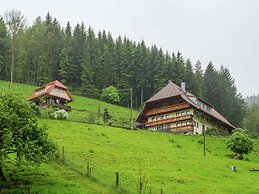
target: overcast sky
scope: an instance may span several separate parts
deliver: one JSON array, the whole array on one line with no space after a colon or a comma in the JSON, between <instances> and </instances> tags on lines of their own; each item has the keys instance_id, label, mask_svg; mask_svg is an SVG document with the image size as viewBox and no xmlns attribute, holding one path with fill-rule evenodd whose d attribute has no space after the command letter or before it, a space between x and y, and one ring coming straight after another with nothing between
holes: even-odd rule
<instances>
[{"instance_id":1,"label":"overcast sky","mask_svg":"<svg viewBox=\"0 0 259 194\"><path fill-rule=\"evenodd\" d=\"M155 44L170 53L179 51L183 54L184 58L190 58L194 65L197 60L200 60L204 69L211 60L217 69L222 65L226 66L230 71L235 80L236 85L239 92L246 96L259 93L259 1L255 0L72 0L74 1L48 0L41 1L33 0L2 0L0 8L0 16L7 10L16 9L21 10L23 14L27 19L27 23L31 25L38 15L44 18L48 12L60 22L63 28L68 20L73 26L77 23L84 22L86 26L91 26L97 31L104 29L111 32L113 36L124 35L135 41L140 41L143 39L148 45Z\"/></svg>"}]
</instances>

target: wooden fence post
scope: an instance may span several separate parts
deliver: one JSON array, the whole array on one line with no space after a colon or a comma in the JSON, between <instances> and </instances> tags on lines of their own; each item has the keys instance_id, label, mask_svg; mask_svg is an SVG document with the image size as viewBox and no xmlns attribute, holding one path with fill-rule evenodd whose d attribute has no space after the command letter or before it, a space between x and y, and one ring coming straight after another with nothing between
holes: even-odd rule
<instances>
[{"instance_id":1,"label":"wooden fence post","mask_svg":"<svg viewBox=\"0 0 259 194\"><path fill-rule=\"evenodd\" d=\"M149 193L151 194L152 193L152 189L151 188Z\"/></svg>"},{"instance_id":2,"label":"wooden fence post","mask_svg":"<svg viewBox=\"0 0 259 194\"><path fill-rule=\"evenodd\" d=\"M163 194L163 189L161 187L161 194Z\"/></svg>"},{"instance_id":3,"label":"wooden fence post","mask_svg":"<svg viewBox=\"0 0 259 194\"><path fill-rule=\"evenodd\" d=\"M61 160L62 164L66 163L65 162L65 155L64 146L62 146Z\"/></svg>"},{"instance_id":4,"label":"wooden fence post","mask_svg":"<svg viewBox=\"0 0 259 194\"><path fill-rule=\"evenodd\" d=\"M116 172L116 187L120 186L119 185L119 172Z\"/></svg>"},{"instance_id":5,"label":"wooden fence post","mask_svg":"<svg viewBox=\"0 0 259 194\"><path fill-rule=\"evenodd\" d=\"M87 176L90 177L91 175L91 171L90 162L88 160L87 165Z\"/></svg>"}]
</instances>

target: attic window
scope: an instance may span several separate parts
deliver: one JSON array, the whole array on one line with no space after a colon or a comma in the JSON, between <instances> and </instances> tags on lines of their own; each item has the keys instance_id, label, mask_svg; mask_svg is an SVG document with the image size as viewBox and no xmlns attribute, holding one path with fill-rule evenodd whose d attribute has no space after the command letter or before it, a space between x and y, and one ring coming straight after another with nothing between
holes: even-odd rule
<instances>
[{"instance_id":1,"label":"attic window","mask_svg":"<svg viewBox=\"0 0 259 194\"><path fill-rule=\"evenodd\" d=\"M58 88L57 91L58 93L63 94L64 94L64 91L63 90Z\"/></svg>"}]
</instances>

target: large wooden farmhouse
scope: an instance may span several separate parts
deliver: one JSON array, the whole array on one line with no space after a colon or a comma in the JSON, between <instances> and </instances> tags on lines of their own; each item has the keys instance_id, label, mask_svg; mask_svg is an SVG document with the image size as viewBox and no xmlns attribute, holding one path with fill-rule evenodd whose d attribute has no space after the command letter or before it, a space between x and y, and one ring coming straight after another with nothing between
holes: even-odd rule
<instances>
[{"instance_id":1,"label":"large wooden farmhouse","mask_svg":"<svg viewBox=\"0 0 259 194\"><path fill-rule=\"evenodd\" d=\"M70 110L70 107L66 104L72 101L72 96L68 90L67 87L57 80L54 81L49 83L35 90L33 94L27 100L37 103L35 104L44 108L51 107L49 106L57 107L61 109Z\"/></svg>"},{"instance_id":2,"label":"large wooden farmhouse","mask_svg":"<svg viewBox=\"0 0 259 194\"><path fill-rule=\"evenodd\" d=\"M189 92L185 91L185 84L186 83L182 82L180 87L169 81L168 84L159 91L148 100L146 101L144 106L137 119L137 122L143 124L145 128L150 130L165 131L174 133L197 134L201 134L205 131L210 128L216 128L223 134L227 134L231 132L235 127L231 124L218 112L214 109L212 105L205 101L195 96Z\"/></svg>"}]
</instances>

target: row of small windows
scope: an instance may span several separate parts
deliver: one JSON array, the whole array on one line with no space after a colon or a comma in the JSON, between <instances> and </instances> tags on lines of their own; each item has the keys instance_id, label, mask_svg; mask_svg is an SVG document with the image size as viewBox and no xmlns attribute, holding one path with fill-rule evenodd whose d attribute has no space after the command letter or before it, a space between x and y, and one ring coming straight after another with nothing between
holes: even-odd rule
<instances>
[{"instance_id":1,"label":"row of small windows","mask_svg":"<svg viewBox=\"0 0 259 194\"><path fill-rule=\"evenodd\" d=\"M177 112L176 114L176 117L186 115L191 114L190 110L188 110L186 111Z\"/></svg>"},{"instance_id":2,"label":"row of small windows","mask_svg":"<svg viewBox=\"0 0 259 194\"><path fill-rule=\"evenodd\" d=\"M176 123L176 127L188 125L192 124L192 121L191 120L187 120L187 121L178 122Z\"/></svg>"},{"instance_id":3,"label":"row of small windows","mask_svg":"<svg viewBox=\"0 0 259 194\"><path fill-rule=\"evenodd\" d=\"M152 119L152 121L156 121L169 118L171 117L167 114L165 115L160 115L156 117L152 117L151 121Z\"/></svg>"},{"instance_id":4,"label":"row of small windows","mask_svg":"<svg viewBox=\"0 0 259 194\"><path fill-rule=\"evenodd\" d=\"M173 117L168 114L164 114L166 115L160 115L156 117L152 117L151 119L152 121L156 121L169 118ZM191 114L190 110L185 110L187 111L176 112L176 117L183 116L183 115L187 115Z\"/></svg>"},{"instance_id":5,"label":"row of small windows","mask_svg":"<svg viewBox=\"0 0 259 194\"><path fill-rule=\"evenodd\" d=\"M193 102L204 110L209 111L211 111L211 107L205 103L201 101L194 97L190 97L191 101Z\"/></svg>"},{"instance_id":6,"label":"row of small windows","mask_svg":"<svg viewBox=\"0 0 259 194\"><path fill-rule=\"evenodd\" d=\"M171 128L170 124L164 124L166 125L161 125L157 126L157 128L155 129L160 130L170 130Z\"/></svg>"}]
</instances>

